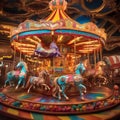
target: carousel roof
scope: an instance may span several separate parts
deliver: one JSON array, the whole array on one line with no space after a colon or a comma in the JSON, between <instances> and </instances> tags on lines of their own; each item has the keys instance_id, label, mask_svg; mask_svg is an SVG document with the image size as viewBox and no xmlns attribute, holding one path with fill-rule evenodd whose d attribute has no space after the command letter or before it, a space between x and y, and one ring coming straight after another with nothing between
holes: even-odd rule
<instances>
[{"instance_id":1,"label":"carousel roof","mask_svg":"<svg viewBox=\"0 0 120 120\"><path fill-rule=\"evenodd\" d=\"M64 0L52 0L49 4L49 6L52 11L52 12L47 18L38 20L39 21L29 20L25 20L24 22L20 23L18 27L13 29L11 32L11 45L14 49L19 51L24 54L30 55L34 55L33 54L37 46L41 40L44 45L44 47L48 47L53 40L55 41L57 45L61 45L71 48L69 49L73 49L75 48L77 53L90 53L100 49L105 43L106 38L107 36L103 28L98 28L94 23L90 22L84 23L86 24L81 24L70 18L64 11L65 10L67 6L67 2Z\"/></svg>"},{"instance_id":2,"label":"carousel roof","mask_svg":"<svg viewBox=\"0 0 120 120\"><path fill-rule=\"evenodd\" d=\"M91 21L101 28L105 28L105 32L107 33L107 38L105 44L103 53L110 54L119 54L120 38L120 15L119 17L120 11L120 1L118 0L108 0L110 1L102 0L97 1L95 0L66 0L67 2L67 6L66 10L64 9L68 16L81 24L84 24ZM29 0L31 1L25 0L24 1L18 0L3 0L1 1L0 2L0 52L0 56L9 55L13 55L13 51L10 47L10 29L15 27L16 26L20 25L20 23L25 23L22 21L29 20L34 21L45 20L48 18L51 13L51 11L48 5L50 1L48 0L40 1L42 0ZM69 36L67 34L67 37L63 37L60 35L56 37L54 34L55 38L63 38L65 42ZM46 36L49 37L43 36L47 39L50 39L51 36ZM81 41L83 41L82 37L81 39L80 37ZM3 51L3 48L7 48L5 49ZM25 41L28 42L29 44L29 41ZM32 36L29 37L32 38Z\"/></svg>"}]
</instances>

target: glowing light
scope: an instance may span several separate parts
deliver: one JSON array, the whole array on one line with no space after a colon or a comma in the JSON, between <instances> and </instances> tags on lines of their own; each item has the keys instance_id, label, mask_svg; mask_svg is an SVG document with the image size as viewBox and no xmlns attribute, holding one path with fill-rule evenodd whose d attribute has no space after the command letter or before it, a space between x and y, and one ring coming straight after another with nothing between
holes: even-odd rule
<instances>
[{"instance_id":1,"label":"glowing light","mask_svg":"<svg viewBox=\"0 0 120 120\"><path fill-rule=\"evenodd\" d=\"M33 39L29 37L26 38L26 39L33 43L35 43L36 45L40 42L38 42Z\"/></svg>"},{"instance_id":2,"label":"glowing light","mask_svg":"<svg viewBox=\"0 0 120 120\"><path fill-rule=\"evenodd\" d=\"M83 38L82 36L78 37L77 37L70 41L68 44L69 45L75 42L76 40L76 42Z\"/></svg>"},{"instance_id":3,"label":"glowing light","mask_svg":"<svg viewBox=\"0 0 120 120\"><path fill-rule=\"evenodd\" d=\"M61 42L63 38L63 35L58 35L57 42Z\"/></svg>"}]
</instances>

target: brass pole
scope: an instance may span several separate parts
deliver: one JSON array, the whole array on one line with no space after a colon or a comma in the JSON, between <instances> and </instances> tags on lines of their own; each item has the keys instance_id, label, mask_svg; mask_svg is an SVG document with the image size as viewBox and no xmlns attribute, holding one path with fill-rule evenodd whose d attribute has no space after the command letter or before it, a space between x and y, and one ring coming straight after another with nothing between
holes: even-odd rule
<instances>
[{"instance_id":1,"label":"brass pole","mask_svg":"<svg viewBox=\"0 0 120 120\"><path fill-rule=\"evenodd\" d=\"M96 67L96 51L94 49L94 63Z\"/></svg>"},{"instance_id":2,"label":"brass pole","mask_svg":"<svg viewBox=\"0 0 120 120\"><path fill-rule=\"evenodd\" d=\"M22 54L20 49L20 57L19 61L21 61L21 54ZM21 38L20 40L20 45L21 43ZM19 40L19 35L18 38Z\"/></svg>"},{"instance_id":3,"label":"brass pole","mask_svg":"<svg viewBox=\"0 0 120 120\"><path fill-rule=\"evenodd\" d=\"M100 59L102 62L102 48L100 48Z\"/></svg>"},{"instance_id":4,"label":"brass pole","mask_svg":"<svg viewBox=\"0 0 120 120\"><path fill-rule=\"evenodd\" d=\"M76 39L74 42L74 54L75 60L74 64L76 65Z\"/></svg>"}]
</instances>

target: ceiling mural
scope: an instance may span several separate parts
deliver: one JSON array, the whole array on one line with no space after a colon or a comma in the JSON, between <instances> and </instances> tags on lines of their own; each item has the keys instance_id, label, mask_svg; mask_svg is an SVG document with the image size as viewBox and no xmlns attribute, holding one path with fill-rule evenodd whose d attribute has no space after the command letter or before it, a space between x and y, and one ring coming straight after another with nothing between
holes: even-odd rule
<instances>
[{"instance_id":1,"label":"ceiling mural","mask_svg":"<svg viewBox=\"0 0 120 120\"><path fill-rule=\"evenodd\" d=\"M107 33L107 37L106 44L104 48L105 51L112 51L116 49L119 50L120 46L120 1L118 0L71 0L66 0L68 3L67 8L65 11L69 17L70 17L78 22L82 24L89 22L93 22L100 28L105 28L105 32ZM0 46L5 46L7 55L8 51L12 53L12 51L9 51L10 47L7 46L10 46L10 29L18 26L20 23L25 21L26 20L33 20L37 21L41 19L43 20L44 19L50 15L51 11L49 7L49 4L50 0L4 0L0 1ZM0 47L0 51L2 55L5 51L1 50L4 48L2 47Z\"/></svg>"}]
</instances>

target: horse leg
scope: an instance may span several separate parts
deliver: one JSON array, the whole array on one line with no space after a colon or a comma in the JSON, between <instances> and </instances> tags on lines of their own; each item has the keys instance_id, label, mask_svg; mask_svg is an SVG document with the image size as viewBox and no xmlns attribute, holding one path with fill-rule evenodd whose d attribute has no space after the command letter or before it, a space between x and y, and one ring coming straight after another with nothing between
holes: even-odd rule
<instances>
[{"instance_id":1,"label":"horse leg","mask_svg":"<svg viewBox=\"0 0 120 120\"><path fill-rule=\"evenodd\" d=\"M17 85L15 89L19 89L18 88L23 80L25 78L23 77L19 77L19 80Z\"/></svg>"},{"instance_id":2,"label":"horse leg","mask_svg":"<svg viewBox=\"0 0 120 120\"><path fill-rule=\"evenodd\" d=\"M8 78L5 82L4 87L6 87L8 82L9 82L9 80Z\"/></svg>"},{"instance_id":3,"label":"horse leg","mask_svg":"<svg viewBox=\"0 0 120 120\"><path fill-rule=\"evenodd\" d=\"M25 88L25 79L24 77L23 82L22 88Z\"/></svg>"},{"instance_id":4,"label":"horse leg","mask_svg":"<svg viewBox=\"0 0 120 120\"><path fill-rule=\"evenodd\" d=\"M102 77L104 80L103 85L107 84L108 82L106 77L102 76Z\"/></svg>"},{"instance_id":5,"label":"horse leg","mask_svg":"<svg viewBox=\"0 0 120 120\"><path fill-rule=\"evenodd\" d=\"M85 93L87 92L86 88L83 84L79 84L78 86L80 93L80 98L81 100L85 100L84 96L84 92ZM84 88L84 91L83 90Z\"/></svg>"},{"instance_id":6,"label":"horse leg","mask_svg":"<svg viewBox=\"0 0 120 120\"><path fill-rule=\"evenodd\" d=\"M61 85L61 90L59 90L63 95L67 101L68 99L69 101L69 97L65 94L64 90L65 91L66 86L65 85Z\"/></svg>"},{"instance_id":7,"label":"horse leg","mask_svg":"<svg viewBox=\"0 0 120 120\"><path fill-rule=\"evenodd\" d=\"M58 91L57 86L55 86L52 90L52 96L56 98L57 98L57 95L56 95Z\"/></svg>"},{"instance_id":8,"label":"horse leg","mask_svg":"<svg viewBox=\"0 0 120 120\"><path fill-rule=\"evenodd\" d=\"M11 81L9 81L9 82L10 87L14 86L13 85Z\"/></svg>"},{"instance_id":9,"label":"horse leg","mask_svg":"<svg viewBox=\"0 0 120 120\"><path fill-rule=\"evenodd\" d=\"M58 91L58 99L61 100L62 99L61 96L61 91Z\"/></svg>"},{"instance_id":10,"label":"horse leg","mask_svg":"<svg viewBox=\"0 0 120 120\"><path fill-rule=\"evenodd\" d=\"M27 93L29 93L31 88L34 86L31 84L27 91Z\"/></svg>"},{"instance_id":11,"label":"horse leg","mask_svg":"<svg viewBox=\"0 0 120 120\"><path fill-rule=\"evenodd\" d=\"M103 85L107 84L107 80L104 76L100 75L98 76L99 80L99 86L100 88L103 83ZM103 80L104 80L104 81L103 82Z\"/></svg>"},{"instance_id":12,"label":"horse leg","mask_svg":"<svg viewBox=\"0 0 120 120\"><path fill-rule=\"evenodd\" d=\"M46 84L42 84L45 88L45 90L50 90L50 87Z\"/></svg>"},{"instance_id":13,"label":"horse leg","mask_svg":"<svg viewBox=\"0 0 120 120\"><path fill-rule=\"evenodd\" d=\"M8 86L7 85L8 82L10 86L11 83L9 82L13 79L8 77L7 76L7 80L5 82L4 87Z\"/></svg>"}]
</instances>

